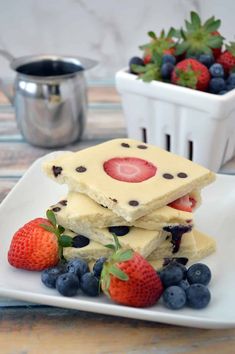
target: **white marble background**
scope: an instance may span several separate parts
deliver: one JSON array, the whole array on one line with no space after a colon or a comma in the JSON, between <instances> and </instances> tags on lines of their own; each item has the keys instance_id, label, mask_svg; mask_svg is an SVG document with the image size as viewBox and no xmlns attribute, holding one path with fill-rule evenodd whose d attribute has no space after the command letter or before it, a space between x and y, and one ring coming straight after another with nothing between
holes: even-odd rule
<instances>
[{"instance_id":1,"label":"white marble background","mask_svg":"<svg viewBox=\"0 0 235 354\"><path fill-rule=\"evenodd\" d=\"M97 59L100 64L88 73L88 80L106 83L112 82L116 71L127 64L130 57L139 53L138 45L147 42L147 31L153 30L158 33L163 28L168 29L171 25L179 27L192 9L198 11L204 19L212 15L222 19L221 33L230 41L234 38L235 30L234 26L235 0L115 0L9 0L0 0L0 47L9 51L16 57L30 54L47 53L81 55ZM0 58L0 77L4 79L12 79L14 75L5 59Z\"/></svg>"}]
</instances>

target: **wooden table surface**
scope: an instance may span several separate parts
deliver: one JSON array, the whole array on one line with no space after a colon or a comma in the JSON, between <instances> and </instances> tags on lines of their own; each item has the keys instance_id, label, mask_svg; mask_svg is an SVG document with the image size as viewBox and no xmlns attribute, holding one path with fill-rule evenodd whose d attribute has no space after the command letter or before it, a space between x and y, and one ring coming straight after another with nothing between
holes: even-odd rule
<instances>
[{"instance_id":1,"label":"wooden table surface","mask_svg":"<svg viewBox=\"0 0 235 354\"><path fill-rule=\"evenodd\" d=\"M19 303L18 306L7 302L1 306L0 317L0 354L38 354L51 353L55 354L66 353L129 354L156 353L160 354L185 353L224 353L235 353L235 329L211 330L189 328L109 316L79 311ZM0 93L0 202L4 198L26 170L35 159L45 154L49 151L31 146L23 140L17 128L12 108ZM89 92L89 110L86 130L82 141L74 145L65 147L69 150L77 150L113 138L126 136L124 121L119 98L114 89L110 87L90 87Z\"/></svg>"}]
</instances>

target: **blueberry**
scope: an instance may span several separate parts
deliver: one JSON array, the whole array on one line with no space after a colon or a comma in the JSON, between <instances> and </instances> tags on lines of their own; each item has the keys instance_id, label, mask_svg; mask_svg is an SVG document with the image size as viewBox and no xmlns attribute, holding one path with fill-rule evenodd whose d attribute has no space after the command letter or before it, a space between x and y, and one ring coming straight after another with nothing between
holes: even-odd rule
<instances>
[{"instance_id":1,"label":"blueberry","mask_svg":"<svg viewBox=\"0 0 235 354\"><path fill-rule=\"evenodd\" d=\"M210 291L208 289L205 285L201 284L192 284L187 290L186 288L187 305L192 308L197 309L201 309L206 307L210 301L211 297Z\"/></svg>"},{"instance_id":2,"label":"blueberry","mask_svg":"<svg viewBox=\"0 0 235 354\"><path fill-rule=\"evenodd\" d=\"M229 91L225 90L223 90L219 92L218 95L223 95L227 93Z\"/></svg>"},{"instance_id":3,"label":"blueberry","mask_svg":"<svg viewBox=\"0 0 235 354\"><path fill-rule=\"evenodd\" d=\"M90 243L90 240L86 237L82 235L75 235L77 236L73 237L72 242L72 247L77 248L82 248L86 246Z\"/></svg>"},{"instance_id":4,"label":"blueberry","mask_svg":"<svg viewBox=\"0 0 235 354\"><path fill-rule=\"evenodd\" d=\"M196 263L194 264L188 268L187 275L187 279L190 284L199 283L199 284L208 285L211 279L211 272L208 266L202 263Z\"/></svg>"},{"instance_id":5,"label":"blueberry","mask_svg":"<svg viewBox=\"0 0 235 354\"><path fill-rule=\"evenodd\" d=\"M170 79L172 71L173 71L174 67L174 65L172 63L168 62L166 63L164 63L161 68L161 74L163 79L168 80Z\"/></svg>"},{"instance_id":6,"label":"blueberry","mask_svg":"<svg viewBox=\"0 0 235 354\"><path fill-rule=\"evenodd\" d=\"M50 288L55 288L56 286L56 281L59 275L60 275L66 272L65 271L64 267L58 266L57 267L53 267L43 270L41 274L41 280L44 285Z\"/></svg>"},{"instance_id":7,"label":"blueberry","mask_svg":"<svg viewBox=\"0 0 235 354\"><path fill-rule=\"evenodd\" d=\"M107 258L105 257L99 257L101 258L97 259L93 267L93 272L95 276L99 278L101 274L103 267L103 265Z\"/></svg>"},{"instance_id":8,"label":"blueberry","mask_svg":"<svg viewBox=\"0 0 235 354\"><path fill-rule=\"evenodd\" d=\"M211 93L215 93L216 94L225 89L226 89L226 87L225 80L222 78L212 78L210 81L209 86L209 90Z\"/></svg>"},{"instance_id":9,"label":"blueberry","mask_svg":"<svg viewBox=\"0 0 235 354\"><path fill-rule=\"evenodd\" d=\"M89 272L89 268L87 263L82 259L78 258L76 258L74 259L69 261L67 265L67 272L74 274L80 278L82 275L88 272Z\"/></svg>"},{"instance_id":10,"label":"blueberry","mask_svg":"<svg viewBox=\"0 0 235 354\"><path fill-rule=\"evenodd\" d=\"M203 64L208 68L214 63L214 59L213 55L209 54L201 54L199 57L199 61Z\"/></svg>"},{"instance_id":11,"label":"blueberry","mask_svg":"<svg viewBox=\"0 0 235 354\"><path fill-rule=\"evenodd\" d=\"M163 284L164 288L166 288L172 285L175 285L179 283L184 277L184 273L180 266L178 264L174 263L171 263L161 270L160 274L160 278Z\"/></svg>"},{"instance_id":12,"label":"blueberry","mask_svg":"<svg viewBox=\"0 0 235 354\"><path fill-rule=\"evenodd\" d=\"M228 87L235 88L235 73L231 73L227 79L226 82L226 84Z\"/></svg>"},{"instance_id":13,"label":"blueberry","mask_svg":"<svg viewBox=\"0 0 235 354\"><path fill-rule=\"evenodd\" d=\"M136 65L144 66L145 65L143 59L140 58L140 57L134 56L136 57L132 57L129 62L129 68L130 72L135 74L135 71L133 71L132 66L133 64Z\"/></svg>"},{"instance_id":14,"label":"blueberry","mask_svg":"<svg viewBox=\"0 0 235 354\"><path fill-rule=\"evenodd\" d=\"M187 280L185 279L184 279L180 281L177 285L180 287L185 290L190 286Z\"/></svg>"},{"instance_id":15,"label":"blueberry","mask_svg":"<svg viewBox=\"0 0 235 354\"><path fill-rule=\"evenodd\" d=\"M164 290L163 295L163 302L165 306L171 309L175 310L180 309L184 307L186 303L186 294L184 290L180 287L175 285L173 285Z\"/></svg>"},{"instance_id":16,"label":"blueberry","mask_svg":"<svg viewBox=\"0 0 235 354\"><path fill-rule=\"evenodd\" d=\"M226 88L227 93L228 92L234 89L235 87L232 85L228 85L227 83Z\"/></svg>"},{"instance_id":17,"label":"blueberry","mask_svg":"<svg viewBox=\"0 0 235 354\"><path fill-rule=\"evenodd\" d=\"M129 233L130 228L127 226L112 226L108 228L108 229L110 233L114 233L117 236L124 236L128 233Z\"/></svg>"},{"instance_id":18,"label":"blueberry","mask_svg":"<svg viewBox=\"0 0 235 354\"><path fill-rule=\"evenodd\" d=\"M81 277L80 284L81 288L84 293L89 296L98 296L99 294L99 282L98 278L94 275L95 274L90 272L85 274Z\"/></svg>"},{"instance_id":19,"label":"blueberry","mask_svg":"<svg viewBox=\"0 0 235 354\"><path fill-rule=\"evenodd\" d=\"M218 63L214 63L216 64L211 65L209 69L211 76L215 78L223 78L224 76L224 69L222 65Z\"/></svg>"},{"instance_id":20,"label":"blueberry","mask_svg":"<svg viewBox=\"0 0 235 354\"><path fill-rule=\"evenodd\" d=\"M79 280L77 276L75 274L71 273L66 273L59 275L56 281L56 288L61 295L71 297L71 296L75 296L77 294L79 287Z\"/></svg>"},{"instance_id":21,"label":"blueberry","mask_svg":"<svg viewBox=\"0 0 235 354\"><path fill-rule=\"evenodd\" d=\"M173 64L174 65L176 64L176 60L175 56L169 54L165 54L164 56L163 54L162 60L162 64L169 63Z\"/></svg>"},{"instance_id":22,"label":"blueberry","mask_svg":"<svg viewBox=\"0 0 235 354\"><path fill-rule=\"evenodd\" d=\"M186 279L187 269L185 265L177 261L176 258L173 258L171 262L169 264L175 267L177 267L181 268L181 269L183 273L183 279Z\"/></svg>"}]
</instances>

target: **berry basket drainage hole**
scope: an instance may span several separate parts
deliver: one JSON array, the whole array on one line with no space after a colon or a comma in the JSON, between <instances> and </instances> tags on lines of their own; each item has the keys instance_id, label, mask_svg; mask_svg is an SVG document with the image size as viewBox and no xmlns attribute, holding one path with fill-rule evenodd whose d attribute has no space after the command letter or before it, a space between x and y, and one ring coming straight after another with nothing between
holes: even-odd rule
<instances>
[{"instance_id":1,"label":"berry basket drainage hole","mask_svg":"<svg viewBox=\"0 0 235 354\"><path fill-rule=\"evenodd\" d=\"M165 149L170 152L171 150L171 136L169 134L165 134Z\"/></svg>"},{"instance_id":2,"label":"berry basket drainage hole","mask_svg":"<svg viewBox=\"0 0 235 354\"><path fill-rule=\"evenodd\" d=\"M193 141L189 140L188 143L188 159L192 161L193 159L193 149L194 145L193 147Z\"/></svg>"},{"instance_id":3,"label":"berry basket drainage hole","mask_svg":"<svg viewBox=\"0 0 235 354\"><path fill-rule=\"evenodd\" d=\"M144 143L147 143L147 129L145 128L141 128L142 140Z\"/></svg>"}]
</instances>

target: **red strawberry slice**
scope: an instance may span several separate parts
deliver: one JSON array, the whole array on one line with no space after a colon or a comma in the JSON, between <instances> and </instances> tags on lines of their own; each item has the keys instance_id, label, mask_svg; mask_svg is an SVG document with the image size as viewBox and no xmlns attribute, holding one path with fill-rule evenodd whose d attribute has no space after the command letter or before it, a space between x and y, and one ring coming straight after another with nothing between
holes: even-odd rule
<instances>
[{"instance_id":1,"label":"red strawberry slice","mask_svg":"<svg viewBox=\"0 0 235 354\"><path fill-rule=\"evenodd\" d=\"M189 196L189 194L188 194L180 198L167 205L169 206L176 209L183 211L190 212L192 212L194 207L195 207L196 203L195 199Z\"/></svg>"},{"instance_id":2,"label":"red strawberry slice","mask_svg":"<svg viewBox=\"0 0 235 354\"><path fill-rule=\"evenodd\" d=\"M109 160L104 163L103 167L106 173L111 177L117 180L126 182L135 183L141 182L146 180L152 177L156 174L157 168L151 163L143 159L132 157L116 157Z\"/></svg>"}]
</instances>

